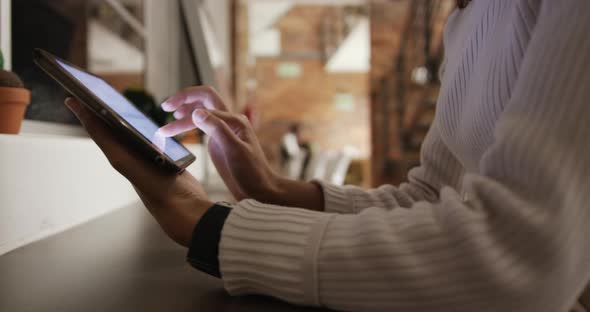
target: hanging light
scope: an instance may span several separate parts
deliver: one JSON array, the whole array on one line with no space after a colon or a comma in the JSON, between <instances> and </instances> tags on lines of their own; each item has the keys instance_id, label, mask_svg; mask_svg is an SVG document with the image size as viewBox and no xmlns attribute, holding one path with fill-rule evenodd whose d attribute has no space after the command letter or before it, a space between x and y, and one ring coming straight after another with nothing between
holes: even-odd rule
<instances>
[{"instance_id":1,"label":"hanging light","mask_svg":"<svg viewBox=\"0 0 590 312\"><path fill-rule=\"evenodd\" d=\"M426 66L420 66L413 69L411 75L411 80L415 83L419 85L426 85L430 78L430 74Z\"/></svg>"}]
</instances>

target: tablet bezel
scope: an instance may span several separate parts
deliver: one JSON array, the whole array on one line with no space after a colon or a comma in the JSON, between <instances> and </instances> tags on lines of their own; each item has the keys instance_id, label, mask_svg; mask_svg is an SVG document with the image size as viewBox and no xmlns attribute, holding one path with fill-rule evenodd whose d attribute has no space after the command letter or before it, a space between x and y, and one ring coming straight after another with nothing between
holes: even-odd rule
<instances>
[{"instance_id":1,"label":"tablet bezel","mask_svg":"<svg viewBox=\"0 0 590 312\"><path fill-rule=\"evenodd\" d=\"M184 145L172 138L188 152L187 156L175 161L161 151L123 118L99 98L89 89L60 65L58 64L57 60L104 81L105 80L84 70L76 66L41 49L34 49L34 62L45 72L71 94L103 120L112 128L121 132L143 153L159 166L180 173L197 159ZM145 117L155 123L151 118L142 112Z\"/></svg>"}]
</instances>

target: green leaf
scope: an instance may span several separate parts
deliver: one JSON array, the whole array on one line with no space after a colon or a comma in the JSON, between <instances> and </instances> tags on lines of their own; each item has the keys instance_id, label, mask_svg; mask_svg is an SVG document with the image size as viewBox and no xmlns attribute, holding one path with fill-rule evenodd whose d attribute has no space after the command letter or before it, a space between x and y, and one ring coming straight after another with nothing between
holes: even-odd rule
<instances>
[{"instance_id":1,"label":"green leaf","mask_svg":"<svg viewBox=\"0 0 590 312\"><path fill-rule=\"evenodd\" d=\"M0 50L0 70L3 70L4 68L4 58L2 53Z\"/></svg>"}]
</instances>

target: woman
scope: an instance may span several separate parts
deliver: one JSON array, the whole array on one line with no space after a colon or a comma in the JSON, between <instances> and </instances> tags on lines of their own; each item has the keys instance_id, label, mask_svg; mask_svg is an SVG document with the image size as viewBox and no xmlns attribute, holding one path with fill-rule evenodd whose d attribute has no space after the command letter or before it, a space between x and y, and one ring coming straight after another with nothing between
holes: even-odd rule
<instances>
[{"instance_id":1,"label":"woman","mask_svg":"<svg viewBox=\"0 0 590 312\"><path fill-rule=\"evenodd\" d=\"M585 239L590 236L590 164L590 142L586 136L590 131L590 39L590 2L586 0L477 0L450 16L445 33L446 58L442 70L442 87L435 121L422 148L422 165L409 173L408 182L397 187L386 185L367 191L355 187L291 181L280 178L270 170L252 129L244 118L230 113L213 90L203 87L188 88L161 105L165 111L174 111L178 120L160 130L169 136L197 127L210 136L210 153L223 179L239 202L231 207L211 203L197 181L187 171L179 176L167 176L133 153L81 105L71 99L67 102L115 167L133 183L144 203L172 239L189 248L189 261L198 268L221 277L230 294L267 294L296 304L319 305L342 310L431 311L567 311L576 301L590 279L590 247Z\"/></svg>"}]
</instances>

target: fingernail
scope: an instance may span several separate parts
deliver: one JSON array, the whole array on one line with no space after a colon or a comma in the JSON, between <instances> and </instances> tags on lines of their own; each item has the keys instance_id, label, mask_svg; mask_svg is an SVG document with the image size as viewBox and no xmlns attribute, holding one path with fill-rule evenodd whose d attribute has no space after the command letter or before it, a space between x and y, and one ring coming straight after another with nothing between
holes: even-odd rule
<instances>
[{"instance_id":1,"label":"fingernail","mask_svg":"<svg viewBox=\"0 0 590 312\"><path fill-rule=\"evenodd\" d=\"M163 128L160 128L156 131L155 136L167 137L169 136L167 132L165 127L161 127Z\"/></svg>"},{"instance_id":2,"label":"fingernail","mask_svg":"<svg viewBox=\"0 0 590 312\"><path fill-rule=\"evenodd\" d=\"M174 106L179 100L179 96L177 95L175 95L165 100L161 105L162 110L167 111L165 112L170 112L174 110Z\"/></svg>"},{"instance_id":3,"label":"fingernail","mask_svg":"<svg viewBox=\"0 0 590 312\"><path fill-rule=\"evenodd\" d=\"M184 117L182 113L179 111L177 111L173 113L174 118L178 119L182 119L180 118Z\"/></svg>"},{"instance_id":4,"label":"fingernail","mask_svg":"<svg viewBox=\"0 0 590 312\"><path fill-rule=\"evenodd\" d=\"M169 112L172 110L172 105L169 101L165 101L167 102L162 103L161 107L164 111Z\"/></svg>"},{"instance_id":5,"label":"fingernail","mask_svg":"<svg viewBox=\"0 0 590 312\"><path fill-rule=\"evenodd\" d=\"M208 113L206 110L200 109L196 109L193 113L193 119L197 121L202 121L206 119L208 115Z\"/></svg>"}]
</instances>

